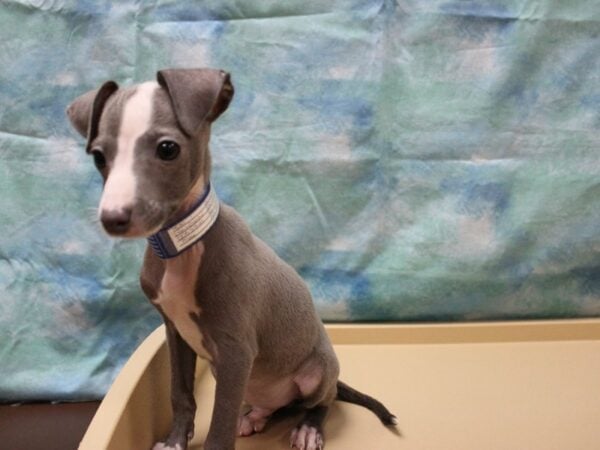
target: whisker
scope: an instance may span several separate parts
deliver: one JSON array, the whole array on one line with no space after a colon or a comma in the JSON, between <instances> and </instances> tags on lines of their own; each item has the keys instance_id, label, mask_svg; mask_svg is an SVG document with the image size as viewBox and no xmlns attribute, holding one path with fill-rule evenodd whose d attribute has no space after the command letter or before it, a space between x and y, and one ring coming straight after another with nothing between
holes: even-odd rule
<instances>
[{"instance_id":1,"label":"whisker","mask_svg":"<svg viewBox=\"0 0 600 450\"><path fill-rule=\"evenodd\" d=\"M85 209L85 218L89 221L96 224L99 224L100 222L98 211L98 208L94 207L89 207Z\"/></svg>"}]
</instances>

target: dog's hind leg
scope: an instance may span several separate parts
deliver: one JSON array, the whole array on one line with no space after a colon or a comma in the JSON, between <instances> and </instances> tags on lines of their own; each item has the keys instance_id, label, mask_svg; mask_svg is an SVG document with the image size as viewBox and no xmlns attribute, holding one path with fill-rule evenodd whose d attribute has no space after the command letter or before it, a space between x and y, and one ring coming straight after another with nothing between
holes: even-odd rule
<instances>
[{"instance_id":1,"label":"dog's hind leg","mask_svg":"<svg viewBox=\"0 0 600 450\"><path fill-rule=\"evenodd\" d=\"M152 450L183 450L187 449L188 442L194 435L194 420L196 405L193 393L195 370L197 355L185 341L180 336L171 322L165 319L171 362L171 399L174 418L170 434L164 442L157 443Z\"/></svg>"},{"instance_id":2,"label":"dog's hind leg","mask_svg":"<svg viewBox=\"0 0 600 450\"><path fill-rule=\"evenodd\" d=\"M328 410L328 406L322 405L319 405L307 410L303 418L291 434L290 441L290 447L303 450L322 450L324 445L322 425Z\"/></svg>"}]
</instances>

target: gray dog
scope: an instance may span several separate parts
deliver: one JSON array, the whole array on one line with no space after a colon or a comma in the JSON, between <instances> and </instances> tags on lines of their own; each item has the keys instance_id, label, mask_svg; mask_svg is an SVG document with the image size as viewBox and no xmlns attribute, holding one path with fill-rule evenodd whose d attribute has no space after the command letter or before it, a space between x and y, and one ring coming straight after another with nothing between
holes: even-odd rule
<instances>
[{"instance_id":1,"label":"gray dog","mask_svg":"<svg viewBox=\"0 0 600 450\"><path fill-rule=\"evenodd\" d=\"M305 414L291 435L290 445L299 449L315 450L323 448L322 424L328 409L335 399L359 404L373 411L385 425L396 425L396 419L380 402L349 387L338 379L339 364L325 330L315 311L309 290L297 273L251 232L241 217L230 207L219 202L209 181L211 168L209 145L211 125L227 108L235 92L228 73L210 69L173 69L158 71L156 82L147 82L124 89L109 81L73 101L67 112L73 126L87 141L87 148L104 180L104 187L99 207L100 220L109 235L129 238L146 237L148 242L141 275L141 288L165 320L171 361L173 424L170 434L153 449L186 449L194 431L195 400L193 394L196 355L209 360L216 382L215 404L210 427L204 446L206 450L234 450L236 436L245 436L262 431L273 412L289 406L305 407ZM250 408L241 414L243 402Z\"/></svg>"}]
</instances>

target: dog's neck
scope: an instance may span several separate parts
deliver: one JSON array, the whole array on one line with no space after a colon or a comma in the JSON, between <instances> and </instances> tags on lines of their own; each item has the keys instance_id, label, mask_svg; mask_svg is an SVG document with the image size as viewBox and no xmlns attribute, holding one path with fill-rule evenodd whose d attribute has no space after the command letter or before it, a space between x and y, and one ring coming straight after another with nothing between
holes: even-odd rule
<instances>
[{"instance_id":1,"label":"dog's neck","mask_svg":"<svg viewBox=\"0 0 600 450\"><path fill-rule=\"evenodd\" d=\"M177 218L168 224L158 232L148 237L148 243L159 258L164 259L175 257L188 249L200 240L209 231L216 221L219 214L219 201L215 192L210 183L208 183L201 192L201 196L194 195L191 201L186 201L181 211L177 214Z\"/></svg>"}]
</instances>

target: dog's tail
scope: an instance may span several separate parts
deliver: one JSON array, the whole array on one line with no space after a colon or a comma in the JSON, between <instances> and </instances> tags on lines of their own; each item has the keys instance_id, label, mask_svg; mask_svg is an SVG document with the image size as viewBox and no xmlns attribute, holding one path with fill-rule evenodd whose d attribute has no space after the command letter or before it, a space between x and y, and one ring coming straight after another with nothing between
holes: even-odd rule
<instances>
[{"instance_id":1,"label":"dog's tail","mask_svg":"<svg viewBox=\"0 0 600 450\"><path fill-rule=\"evenodd\" d=\"M342 401L359 405L365 407L374 413L381 421L385 426L394 426L398 424L397 418L380 402L372 397L356 390L343 382L338 380L337 383L337 395L336 399Z\"/></svg>"}]
</instances>

